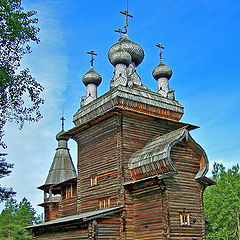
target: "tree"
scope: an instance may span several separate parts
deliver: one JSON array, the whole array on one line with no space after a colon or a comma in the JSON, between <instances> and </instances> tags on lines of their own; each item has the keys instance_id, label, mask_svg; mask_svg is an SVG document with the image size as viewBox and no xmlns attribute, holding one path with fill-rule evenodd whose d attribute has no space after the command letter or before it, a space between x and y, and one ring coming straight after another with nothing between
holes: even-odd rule
<instances>
[{"instance_id":1,"label":"tree","mask_svg":"<svg viewBox=\"0 0 240 240\"><path fill-rule=\"evenodd\" d=\"M43 104L43 100L40 95L44 88L30 75L29 69L20 69L20 64L24 55L31 52L30 42L39 43L39 38L36 36L40 29L34 25L38 22L38 19L34 17L37 13L33 11L24 12L21 4L21 0L0 0L0 131L2 131L7 121L13 121L17 123L21 129L25 121L37 121L42 117L39 109L41 104ZM2 135L0 135L0 144L2 147L6 147L2 140Z\"/></svg>"},{"instance_id":2,"label":"tree","mask_svg":"<svg viewBox=\"0 0 240 240\"><path fill-rule=\"evenodd\" d=\"M32 239L32 237L29 231L25 230L25 227L33 224L40 223L42 219L38 216L36 216L36 212L29 201L25 198L23 198L21 202L18 204L16 200L12 198L11 198L5 203L5 207L4 209L0 215L0 239L6 239L23 240Z\"/></svg>"},{"instance_id":3,"label":"tree","mask_svg":"<svg viewBox=\"0 0 240 240\"><path fill-rule=\"evenodd\" d=\"M207 239L212 240L235 240L240 239L240 170L239 165L234 166L230 169L226 171L224 166L218 163L214 163L213 171L212 172L213 176L213 180L216 181L217 185L207 188L204 194L205 214L206 221L210 223L207 226Z\"/></svg>"},{"instance_id":4,"label":"tree","mask_svg":"<svg viewBox=\"0 0 240 240\"><path fill-rule=\"evenodd\" d=\"M9 175L12 171L11 169L13 168L13 164L11 164L7 163L5 158L3 157L7 155L6 154L0 153L0 178L2 178ZM1 184L0 186L0 202L1 202L13 196L15 193L12 188L1 187Z\"/></svg>"}]
</instances>

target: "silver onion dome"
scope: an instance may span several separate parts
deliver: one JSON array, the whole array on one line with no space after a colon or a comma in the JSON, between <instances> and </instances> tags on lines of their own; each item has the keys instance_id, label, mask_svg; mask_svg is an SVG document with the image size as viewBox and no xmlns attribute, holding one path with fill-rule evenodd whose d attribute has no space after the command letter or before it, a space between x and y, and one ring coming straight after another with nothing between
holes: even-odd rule
<instances>
[{"instance_id":1,"label":"silver onion dome","mask_svg":"<svg viewBox=\"0 0 240 240\"><path fill-rule=\"evenodd\" d=\"M144 51L142 47L136 43L130 40L126 34L119 42L114 44L109 50L108 55L109 60L111 63L111 57L115 55L112 54L114 54L120 50L126 51L130 54L131 58L131 61L137 66L143 61L144 55Z\"/></svg>"},{"instance_id":2,"label":"silver onion dome","mask_svg":"<svg viewBox=\"0 0 240 240\"><path fill-rule=\"evenodd\" d=\"M173 73L171 68L163 63L164 62L160 62L160 64L156 67L154 69L152 73L153 77L157 80L162 77L167 77L165 78L170 79Z\"/></svg>"},{"instance_id":3,"label":"silver onion dome","mask_svg":"<svg viewBox=\"0 0 240 240\"><path fill-rule=\"evenodd\" d=\"M115 66L119 63L126 64L128 66L131 62L131 56L126 50L122 50L120 47L118 50L114 52L109 56L109 60L113 66Z\"/></svg>"},{"instance_id":4,"label":"silver onion dome","mask_svg":"<svg viewBox=\"0 0 240 240\"><path fill-rule=\"evenodd\" d=\"M94 85L99 86L102 80L101 76L95 71L93 67L91 67L89 71L83 75L82 80L85 86L87 86L89 84L96 84Z\"/></svg>"}]
</instances>

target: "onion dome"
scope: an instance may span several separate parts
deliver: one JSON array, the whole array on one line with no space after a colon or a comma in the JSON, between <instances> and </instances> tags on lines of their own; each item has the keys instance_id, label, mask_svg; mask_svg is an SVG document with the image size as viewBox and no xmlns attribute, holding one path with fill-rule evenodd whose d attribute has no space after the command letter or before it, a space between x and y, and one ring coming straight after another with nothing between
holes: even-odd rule
<instances>
[{"instance_id":1,"label":"onion dome","mask_svg":"<svg viewBox=\"0 0 240 240\"><path fill-rule=\"evenodd\" d=\"M142 47L136 43L130 40L126 34L119 42L115 44L109 49L108 56L109 59L112 64L113 58L113 57L119 50L126 51L130 54L131 58L131 61L137 66L143 61L144 55L144 51Z\"/></svg>"},{"instance_id":2,"label":"onion dome","mask_svg":"<svg viewBox=\"0 0 240 240\"><path fill-rule=\"evenodd\" d=\"M89 71L83 75L82 80L85 86L87 86L89 84L96 84L94 85L99 86L102 80L101 76L95 71L93 67L91 67Z\"/></svg>"},{"instance_id":3,"label":"onion dome","mask_svg":"<svg viewBox=\"0 0 240 240\"><path fill-rule=\"evenodd\" d=\"M58 141L63 140L67 141L69 138L64 135L65 131L63 130L61 130L56 136L56 140Z\"/></svg>"},{"instance_id":4,"label":"onion dome","mask_svg":"<svg viewBox=\"0 0 240 240\"><path fill-rule=\"evenodd\" d=\"M172 75L172 73L173 73L171 68L170 67L166 65L161 61L159 65L156 67L154 69L152 73L153 77L157 80L160 78L164 77L168 79L170 79Z\"/></svg>"},{"instance_id":5,"label":"onion dome","mask_svg":"<svg viewBox=\"0 0 240 240\"><path fill-rule=\"evenodd\" d=\"M131 56L126 50L122 50L121 47L119 50L112 53L109 57L109 59L112 65L115 66L119 63L120 63L124 64L128 66L131 62Z\"/></svg>"}]
</instances>

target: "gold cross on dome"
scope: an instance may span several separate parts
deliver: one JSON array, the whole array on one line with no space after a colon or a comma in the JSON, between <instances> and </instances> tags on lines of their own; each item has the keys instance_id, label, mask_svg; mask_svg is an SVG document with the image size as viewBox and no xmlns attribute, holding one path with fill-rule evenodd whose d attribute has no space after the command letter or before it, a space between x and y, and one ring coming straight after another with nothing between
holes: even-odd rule
<instances>
[{"instance_id":1,"label":"gold cross on dome","mask_svg":"<svg viewBox=\"0 0 240 240\"><path fill-rule=\"evenodd\" d=\"M91 61L90 59L91 67L93 67L94 60L94 56L98 56L97 55L93 50L89 51L86 53L91 55Z\"/></svg>"},{"instance_id":2,"label":"gold cross on dome","mask_svg":"<svg viewBox=\"0 0 240 240\"><path fill-rule=\"evenodd\" d=\"M127 34L128 28L128 19L129 17L133 18L133 15L129 14L128 10L124 10L126 11L120 11L121 14L125 15L125 24L124 29L125 29L124 33Z\"/></svg>"},{"instance_id":3,"label":"gold cross on dome","mask_svg":"<svg viewBox=\"0 0 240 240\"><path fill-rule=\"evenodd\" d=\"M160 54L160 61L162 62L163 59L162 54L163 56L163 51L162 51L164 48L164 46L160 43L155 45L158 47L160 51L159 56Z\"/></svg>"}]
</instances>

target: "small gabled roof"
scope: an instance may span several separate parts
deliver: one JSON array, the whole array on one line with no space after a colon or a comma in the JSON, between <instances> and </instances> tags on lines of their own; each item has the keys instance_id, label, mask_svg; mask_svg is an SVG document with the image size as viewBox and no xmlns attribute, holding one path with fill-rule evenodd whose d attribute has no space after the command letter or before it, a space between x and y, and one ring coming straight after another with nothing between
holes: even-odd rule
<instances>
[{"instance_id":1,"label":"small gabled roof","mask_svg":"<svg viewBox=\"0 0 240 240\"><path fill-rule=\"evenodd\" d=\"M203 165L195 178L205 175L208 169L208 162L207 157L203 149L193 140L188 131L186 127L184 127L168 133L157 137L152 141L147 144L140 150L136 152L130 157L129 162L129 167L132 178L135 180L151 176L158 174L167 173L175 173L177 172L170 157L170 152L172 147L179 142L185 138L192 149L193 148L203 159Z\"/></svg>"}]
</instances>

